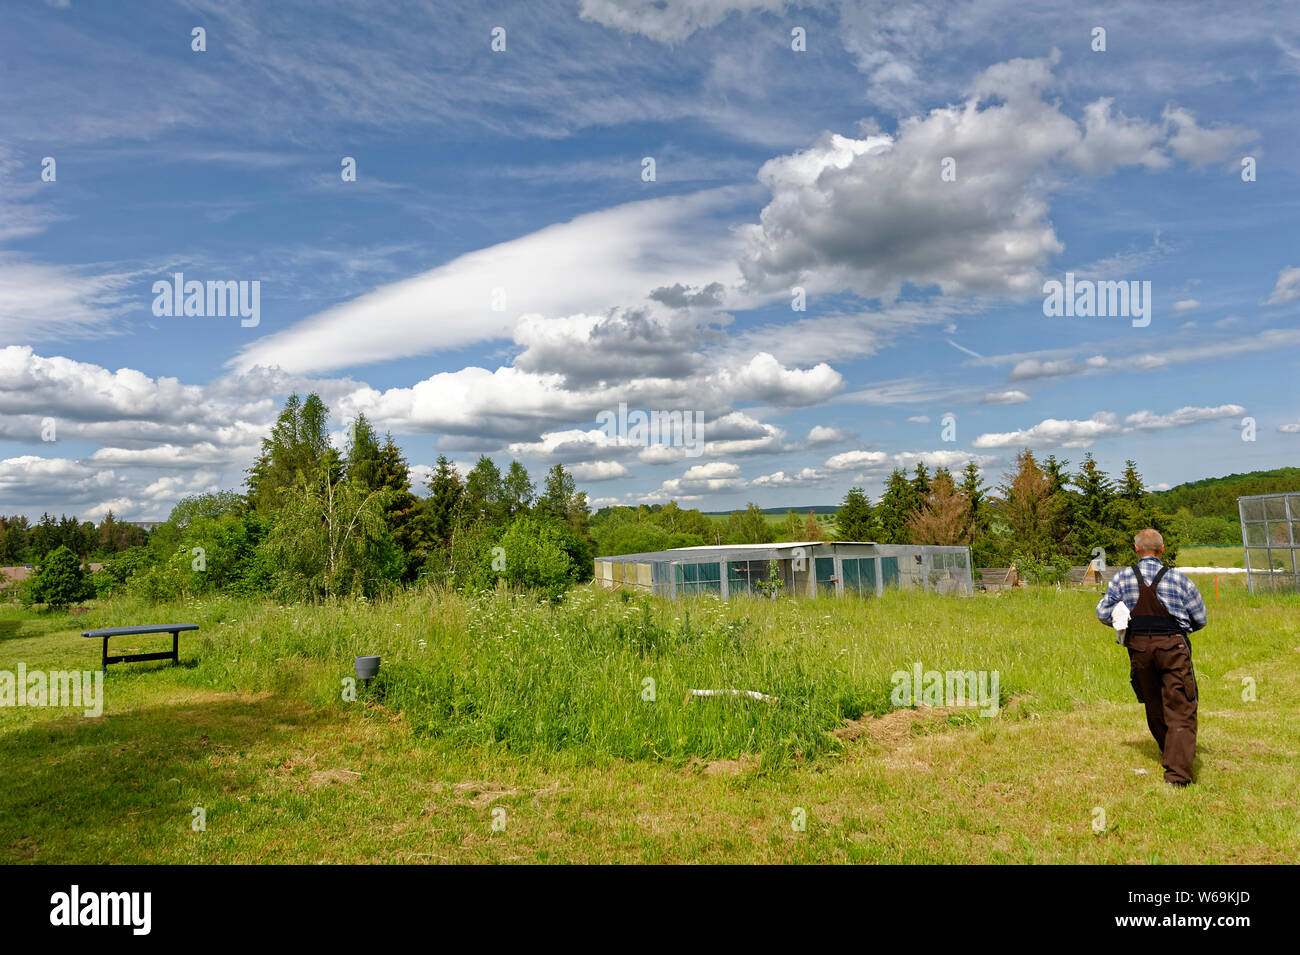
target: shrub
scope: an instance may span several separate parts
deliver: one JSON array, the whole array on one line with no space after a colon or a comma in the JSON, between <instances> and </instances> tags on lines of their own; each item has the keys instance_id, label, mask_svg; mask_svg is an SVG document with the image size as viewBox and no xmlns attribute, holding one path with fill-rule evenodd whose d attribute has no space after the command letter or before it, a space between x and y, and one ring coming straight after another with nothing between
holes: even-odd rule
<instances>
[{"instance_id":1,"label":"shrub","mask_svg":"<svg viewBox=\"0 0 1300 955\"><path fill-rule=\"evenodd\" d=\"M33 576L26 592L26 603L43 603L52 609L62 609L94 596L94 589L87 580L78 557L65 547L61 546L47 555Z\"/></svg>"},{"instance_id":2,"label":"shrub","mask_svg":"<svg viewBox=\"0 0 1300 955\"><path fill-rule=\"evenodd\" d=\"M481 557L493 577L504 580L510 585L537 592L551 601L558 601L575 578L575 568L567 550L564 532L555 522L525 516L513 522L501 536L494 547Z\"/></svg>"}]
</instances>

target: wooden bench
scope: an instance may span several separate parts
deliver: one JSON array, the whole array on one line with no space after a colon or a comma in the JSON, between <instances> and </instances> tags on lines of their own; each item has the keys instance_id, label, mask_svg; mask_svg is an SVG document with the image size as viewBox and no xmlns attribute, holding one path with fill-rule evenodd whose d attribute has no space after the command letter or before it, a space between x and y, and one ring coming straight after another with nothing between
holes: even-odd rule
<instances>
[{"instance_id":1,"label":"wooden bench","mask_svg":"<svg viewBox=\"0 0 1300 955\"><path fill-rule=\"evenodd\" d=\"M189 623L148 625L114 628L107 628L83 631L82 636L88 638L103 638L102 667L106 675L109 663L145 661L170 659L174 665L178 664L179 635L180 631L194 631L199 629L198 624ZM139 635L155 633L172 633L173 645L171 651L110 656L108 652L109 638L116 636Z\"/></svg>"}]
</instances>

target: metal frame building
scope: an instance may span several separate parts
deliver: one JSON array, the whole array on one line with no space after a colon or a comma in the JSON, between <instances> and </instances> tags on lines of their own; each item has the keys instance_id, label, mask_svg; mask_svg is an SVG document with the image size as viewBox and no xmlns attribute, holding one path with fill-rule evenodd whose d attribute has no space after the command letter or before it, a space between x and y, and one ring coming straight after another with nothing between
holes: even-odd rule
<instances>
[{"instance_id":1,"label":"metal frame building","mask_svg":"<svg viewBox=\"0 0 1300 955\"><path fill-rule=\"evenodd\" d=\"M1239 497L1238 501L1249 590L1254 594L1258 583L1261 590L1276 592L1300 591L1300 491Z\"/></svg>"},{"instance_id":2,"label":"metal frame building","mask_svg":"<svg viewBox=\"0 0 1300 955\"><path fill-rule=\"evenodd\" d=\"M645 553L595 558L595 584L610 590L629 589L673 599L701 593L716 593L724 599L738 593L762 593L759 585L778 575L784 595L813 596L818 593L880 595L887 587L922 588L929 592L969 595L973 593L969 547L957 546L879 544L871 542L798 542L688 547Z\"/></svg>"}]
</instances>

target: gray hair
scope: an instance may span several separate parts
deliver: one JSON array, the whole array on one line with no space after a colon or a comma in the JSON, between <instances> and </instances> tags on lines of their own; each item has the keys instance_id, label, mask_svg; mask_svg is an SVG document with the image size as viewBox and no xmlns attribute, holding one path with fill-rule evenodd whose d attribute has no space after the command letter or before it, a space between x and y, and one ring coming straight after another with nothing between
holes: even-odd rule
<instances>
[{"instance_id":1,"label":"gray hair","mask_svg":"<svg viewBox=\"0 0 1300 955\"><path fill-rule=\"evenodd\" d=\"M1140 531L1135 535L1134 542L1135 548L1139 551L1161 552L1164 548L1164 541L1162 535L1155 529L1148 528Z\"/></svg>"}]
</instances>

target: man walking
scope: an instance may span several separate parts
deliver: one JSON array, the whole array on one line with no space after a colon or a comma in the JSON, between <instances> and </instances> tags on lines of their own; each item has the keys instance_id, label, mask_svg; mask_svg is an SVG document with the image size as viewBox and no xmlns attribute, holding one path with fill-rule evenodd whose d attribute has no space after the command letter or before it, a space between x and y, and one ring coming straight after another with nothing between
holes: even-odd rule
<instances>
[{"instance_id":1,"label":"man walking","mask_svg":"<svg viewBox=\"0 0 1300 955\"><path fill-rule=\"evenodd\" d=\"M1191 782L1196 739L1198 695L1188 635L1207 626L1206 606L1195 584L1183 574L1162 564L1163 536L1154 529L1144 529L1133 538L1138 562L1117 572L1095 612L1103 624L1112 625L1112 614L1122 604L1128 613L1128 628L1121 633L1120 642L1128 648L1131 665L1131 683L1145 707L1148 726L1161 751L1165 782L1182 788Z\"/></svg>"}]
</instances>

